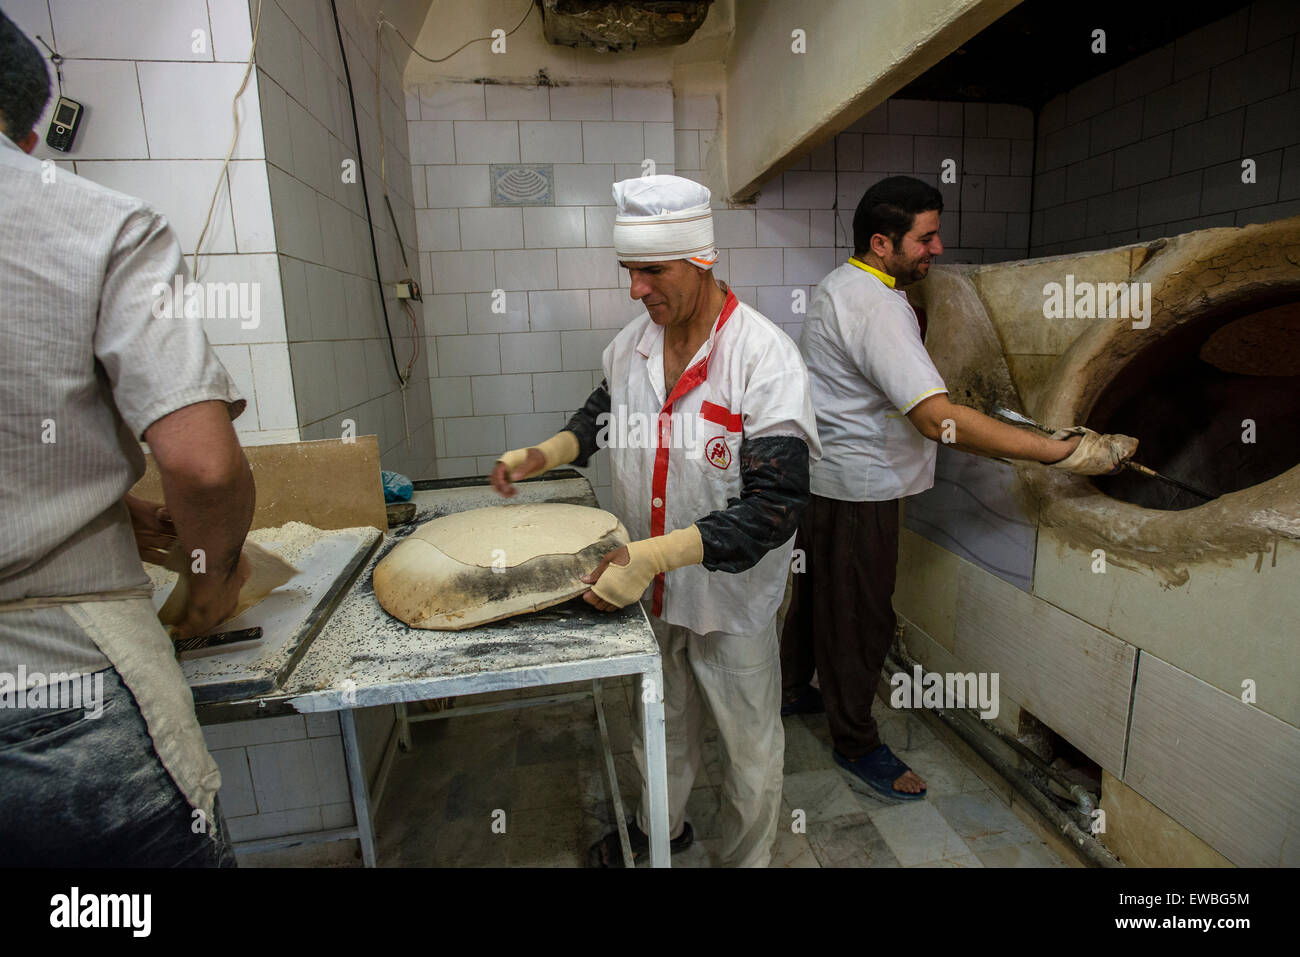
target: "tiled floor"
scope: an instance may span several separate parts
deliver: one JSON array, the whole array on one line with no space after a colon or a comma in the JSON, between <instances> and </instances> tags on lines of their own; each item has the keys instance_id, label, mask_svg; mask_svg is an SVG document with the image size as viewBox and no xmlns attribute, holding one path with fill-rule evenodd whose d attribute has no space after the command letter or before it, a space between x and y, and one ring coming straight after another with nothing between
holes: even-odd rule
<instances>
[{"instance_id":1,"label":"tiled floor","mask_svg":"<svg viewBox=\"0 0 1300 957\"><path fill-rule=\"evenodd\" d=\"M414 751L398 755L376 821L381 866L583 866L590 845L614 827L591 702L586 701L484 714L413 725ZM928 782L926 801L890 805L858 792L832 761L824 715L785 718L786 748L782 826L773 853L773 867L901 867L1067 866L916 716L877 704L884 740ZM715 740L706 745L706 766L690 798L687 811L697 839L693 847L673 857L674 867L705 867L717 864L720 769ZM636 805L637 777L631 753L631 687L606 684L606 710L620 787L630 810ZM804 833L794 833L795 809L803 811ZM491 697L480 696L459 703L480 705Z\"/></svg>"}]
</instances>

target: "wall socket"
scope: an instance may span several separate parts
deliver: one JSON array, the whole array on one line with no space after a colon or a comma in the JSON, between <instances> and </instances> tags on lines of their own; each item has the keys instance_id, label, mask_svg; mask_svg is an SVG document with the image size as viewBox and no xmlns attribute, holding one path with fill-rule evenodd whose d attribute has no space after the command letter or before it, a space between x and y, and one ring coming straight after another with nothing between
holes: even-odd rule
<instances>
[{"instance_id":1,"label":"wall socket","mask_svg":"<svg viewBox=\"0 0 1300 957\"><path fill-rule=\"evenodd\" d=\"M418 283L411 279L396 282L395 290L396 298L417 301L422 301L421 293Z\"/></svg>"}]
</instances>

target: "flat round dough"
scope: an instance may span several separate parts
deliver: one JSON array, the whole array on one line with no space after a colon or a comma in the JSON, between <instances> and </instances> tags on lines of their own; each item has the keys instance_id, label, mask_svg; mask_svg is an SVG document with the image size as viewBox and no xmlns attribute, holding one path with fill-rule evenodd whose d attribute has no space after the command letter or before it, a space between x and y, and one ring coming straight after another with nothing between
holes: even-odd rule
<instances>
[{"instance_id":1,"label":"flat round dough","mask_svg":"<svg viewBox=\"0 0 1300 957\"><path fill-rule=\"evenodd\" d=\"M376 599L387 612L415 628L457 630L541 609L573 598L591 587L579 579L594 569L603 555L628 542L627 531L613 514L599 509L565 504L500 505L460 512L427 522L393 548L375 568L373 582Z\"/></svg>"},{"instance_id":2,"label":"flat round dough","mask_svg":"<svg viewBox=\"0 0 1300 957\"><path fill-rule=\"evenodd\" d=\"M573 554L603 537L619 525L618 519L610 513L599 509L567 504L524 504L492 507L459 512L425 523L410 535L408 539L426 541L457 562L485 567L513 567L545 554Z\"/></svg>"}]
</instances>

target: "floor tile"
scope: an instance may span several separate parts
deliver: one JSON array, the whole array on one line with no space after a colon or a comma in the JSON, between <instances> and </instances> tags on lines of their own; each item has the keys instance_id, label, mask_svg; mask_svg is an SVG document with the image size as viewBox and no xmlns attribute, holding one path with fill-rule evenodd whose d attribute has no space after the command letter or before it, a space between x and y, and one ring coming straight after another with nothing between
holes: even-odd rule
<instances>
[{"instance_id":1,"label":"floor tile","mask_svg":"<svg viewBox=\"0 0 1300 957\"><path fill-rule=\"evenodd\" d=\"M561 761L549 763L517 766L513 771L513 784L510 802L512 810L526 810L555 807L574 808L581 806L582 781L577 761Z\"/></svg>"},{"instance_id":2,"label":"floor tile","mask_svg":"<svg viewBox=\"0 0 1300 957\"><path fill-rule=\"evenodd\" d=\"M476 817L441 823L437 828L428 859L423 865L441 867L505 867L508 862L507 850L509 841L509 819L506 820L507 832L503 834L492 831L490 819L481 819Z\"/></svg>"},{"instance_id":3,"label":"floor tile","mask_svg":"<svg viewBox=\"0 0 1300 957\"><path fill-rule=\"evenodd\" d=\"M838 770L800 772L785 776L785 797L793 811L803 810L807 824L864 813L867 809L869 799L855 794L850 788L843 773Z\"/></svg>"},{"instance_id":4,"label":"floor tile","mask_svg":"<svg viewBox=\"0 0 1300 957\"><path fill-rule=\"evenodd\" d=\"M915 714L906 710L892 710L884 708L877 702L873 714L876 719L882 742L890 746L891 750L911 750L924 747L938 740L933 731Z\"/></svg>"},{"instance_id":5,"label":"floor tile","mask_svg":"<svg viewBox=\"0 0 1300 957\"><path fill-rule=\"evenodd\" d=\"M774 843L770 867L779 868L816 868L821 866L806 835L792 833L787 830L780 830Z\"/></svg>"},{"instance_id":6,"label":"floor tile","mask_svg":"<svg viewBox=\"0 0 1300 957\"><path fill-rule=\"evenodd\" d=\"M924 868L928 867L939 868L983 868L984 864L973 854L965 854L941 860L912 865L908 867Z\"/></svg>"},{"instance_id":7,"label":"floor tile","mask_svg":"<svg viewBox=\"0 0 1300 957\"><path fill-rule=\"evenodd\" d=\"M976 855L986 867L1066 867L1070 865L1056 854L1044 842L1035 840L1026 843L1004 846L976 852Z\"/></svg>"},{"instance_id":8,"label":"floor tile","mask_svg":"<svg viewBox=\"0 0 1300 957\"><path fill-rule=\"evenodd\" d=\"M398 753L376 825L380 859L385 866L587 866L588 848L614 828L615 817L590 702L560 704L413 724L414 751ZM785 783L771 867L925 867L1066 866L914 713L877 706L882 738L929 783L929 797L921 802L893 803L854 790L846 773L832 762L829 731L823 714L785 718ZM722 764L716 729L710 726L702 746L703 764L686 809L697 838L690 849L673 857L673 867L719 867ZM641 781L630 750L631 707L638 703L632 682L606 682L607 716L615 749L620 792L629 820L634 819ZM505 813L506 834L493 833L493 810ZM796 808L806 833L792 832ZM461 703L482 703L478 696Z\"/></svg>"},{"instance_id":9,"label":"floor tile","mask_svg":"<svg viewBox=\"0 0 1300 957\"><path fill-rule=\"evenodd\" d=\"M462 771L454 775L449 783L442 815L443 821L456 821L473 818L488 821L497 810L511 811L515 777L513 769L485 772L474 770Z\"/></svg>"},{"instance_id":10,"label":"floor tile","mask_svg":"<svg viewBox=\"0 0 1300 957\"><path fill-rule=\"evenodd\" d=\"M820 770L832 770L836 768L831 748L804 723L796 718L788 718L783 721L785 732L785 770L786 774Z\"/></svg>"},{"instance_id":11,"label":"floor tile","mask_svg":"<svg viewBox=\"0 0 1300 957\"><path fill-rule=\"evenodd\" d=\"M630 715L625 703L621 700L607 696L605 710L606 723L610 741L611 751L615 754L630 752L633 746L634 734Z\"/></svg>"},{"instance_id":12,"label":"floor tile","mask_svg":"<svg viewBox=\"0 0 1300 957\"><path fill-rule=\"evenodd\" d=\"M949 795L937 795L930 798L930 802L973 850L977 851L1030 841L1034 836L1021 820L996 798L991 791Z\"/></svg>"},{"instance_id":13,"label":"floor tile","mask_svg":"<svg viewBox=\"0 0 1300 957\"><path fill-rule=\"evenodd\" d=\"M546 808L515 812L508 820L507 862L509 866L544 867L577 867L583 863L579 854L579 838L582 822L582 811L573 807L563 808Z\"/></svg>"},{"instance_id":14,"label":"floor tile","mask_svg":"<svg viewBox=\"0 0 1300 957\"><path fill-rule=\"evenodd\" d=\"M809 842L820 865L824 867L899 867L897 857L868 815L861 814L809 825L808 834Z\"/></svg>"},{"instance_id":15,"label":"floor tile","mask_svg":"<svg viewBox=\"0 0 1300 957\"><path fill-rule=\"evenodd\" d=\"M983 792L988 790L987 786L976 773L941 742L933 740L910 750L896 749L896 755L926 782L928 797L949 794Z\"/></svg>"},{"instance_id":16,"label":"floor tile","mask_svg":"<svg viewBox=\"0 0 1300 957\"><path fill-rule=\"evenodd\" d=\"M971 854L971 850L937 810L926 801L917 801L873 810L869 812L871 820L901 864L905 866Z\"/></svg>"}]
</instances>

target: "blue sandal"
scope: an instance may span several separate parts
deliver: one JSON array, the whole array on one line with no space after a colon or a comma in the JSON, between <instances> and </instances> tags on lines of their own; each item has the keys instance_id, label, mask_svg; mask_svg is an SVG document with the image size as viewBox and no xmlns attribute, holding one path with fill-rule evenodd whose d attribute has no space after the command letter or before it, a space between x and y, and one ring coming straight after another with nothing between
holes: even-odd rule
<instances>
[{"instance_id":1,"label":"blue sandal","mask_svg":"<svg viewBox=\"0 0 1300 957\"><path fill-rule=\"evenodd\" d=\"M881 796L900 801L920 800L926 796L927 788L915 793L904 792L894 789L893 782L911 769L894 755L887 745L881 744L878 748L855 760L848 760L837 751L833 752L834 761Z\"/></svg>"}]
</instances>

